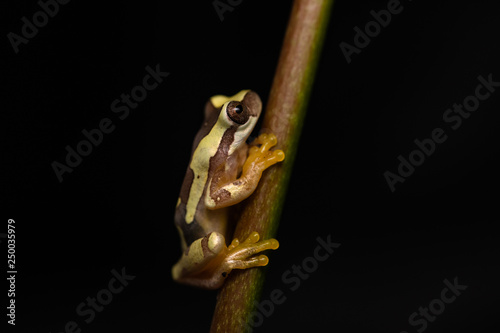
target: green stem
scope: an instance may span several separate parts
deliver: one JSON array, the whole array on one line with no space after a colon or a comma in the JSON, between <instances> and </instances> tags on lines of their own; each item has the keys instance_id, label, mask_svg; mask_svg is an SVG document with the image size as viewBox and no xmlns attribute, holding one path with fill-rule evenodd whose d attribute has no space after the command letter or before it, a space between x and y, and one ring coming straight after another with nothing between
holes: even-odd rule
<instances>
[{"instance_id":1,"label":"green stem","mask_svg":"<svg viewBox=\"0 0 500 333\"><path fill-rule=\"evenodd\" d=\"M286 158L283 162L265 171L255 192L243 203L244 207L236 228L234 237L245 240L251 232L256 231L261 235L261 239L273 238L276 233L295 156L320 53L329 17L334 0L295 0L289 21L262 126L265 131L274 133L278 139L278 148L284 150ZM255 304L259 299L264 279L263 269L233 270L219 294L210 332L245 332L251 327L249 320ZM272 253L270 261L272 266Z\"/></svg>"}]
</instances>

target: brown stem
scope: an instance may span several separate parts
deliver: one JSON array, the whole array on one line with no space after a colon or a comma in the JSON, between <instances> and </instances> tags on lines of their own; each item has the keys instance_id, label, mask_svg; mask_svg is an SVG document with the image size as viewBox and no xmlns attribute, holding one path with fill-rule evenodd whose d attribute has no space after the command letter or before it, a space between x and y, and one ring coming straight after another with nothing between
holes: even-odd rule
<instances>
[{"instance_id":1,"label":"brown stem","mask_svg":"<svg viewBox=\"0 0 500 333\"><path fill-rule=\"evenodd\" d=\"M273 133L278 137L278 148L285 152L286 158L281 164L276 165L265 171L254 194L245 201L241 216L236 228L234 237L245 240L251 232L257 231L264 240L273 237L277 230L286 192L288 181L290 177L308 101L314 78L323 40L332 6L334 0L295 0L292 10L264 118L262 128ZM234 270L219 293L211 328L211 332L247 332L252 326L250 318L255 305L259 298L265 275L260 267L246 270Z\"/></svg>"}]
</instances>

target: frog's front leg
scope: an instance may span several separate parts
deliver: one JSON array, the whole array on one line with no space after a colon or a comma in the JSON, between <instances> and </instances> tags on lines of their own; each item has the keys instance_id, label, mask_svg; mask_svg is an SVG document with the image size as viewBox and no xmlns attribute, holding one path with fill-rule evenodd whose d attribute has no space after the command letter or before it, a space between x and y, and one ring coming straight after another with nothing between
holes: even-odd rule
<instances>
[{"instance_id":1,"label":"frog's front leg","mask_svg":"<svg viewBox=\"0 0 500 333\"><path fill-rule=\"evenodd\" d=\"M241 243L235 238L230 245L226 247L224 236L216 232L212 232L206 236L193 242L187 249L177 264L173 267L172 272L173 277L176 281L201 287L208 289L216 289L223 285L225 279L233 269L245 269L260 266L266 266L269 261L266 255L253 256L253 255L269 249L277 249L279 245L278 241L274 239L259 241L259 233L253 232L245 241Z\"/></svg>"},{"instance_id":2,"label":"frog's front leg","mask_svg":"<svg viewBox=\"0 0 500 333\"><path fill-rule=\"evenodd\" d=\"M277 150L271 151L270 149L277 144L277 137L273 134L261 134L253 143L248 152L248 156L243 165L241 175L238 179L225 183L219 184L216 176L209 186L209 190L205 198L205 206L210 209L216 209L229 206L236 204L250 196L255 190L264 170L277 163L284 160L286 154L281 150Z\"/></svg>"}]
</instances>

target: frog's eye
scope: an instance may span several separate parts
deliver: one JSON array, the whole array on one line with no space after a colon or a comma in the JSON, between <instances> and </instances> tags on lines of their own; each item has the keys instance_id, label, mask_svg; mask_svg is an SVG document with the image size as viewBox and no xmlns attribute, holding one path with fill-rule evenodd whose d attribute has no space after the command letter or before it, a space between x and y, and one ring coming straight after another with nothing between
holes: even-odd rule
<instances>
[{"instance_id":1,"label":"frog's eye","mask_svg":"<svg viewBox=\"0 0 500 333\"><path fill-rule=\"evenodd\" d=\"M244 124L248 121L249 117L249 113L247 109L242 103L234 101L231 101L227 106L226 112L229 118L234 122L240 125Z\"/></svg>"}]
</instances>

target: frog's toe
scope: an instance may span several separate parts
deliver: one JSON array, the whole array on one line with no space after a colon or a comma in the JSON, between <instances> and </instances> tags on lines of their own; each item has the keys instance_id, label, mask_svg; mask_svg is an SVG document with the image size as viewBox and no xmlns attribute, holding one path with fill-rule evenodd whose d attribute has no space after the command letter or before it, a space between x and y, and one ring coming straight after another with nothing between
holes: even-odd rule
<instances>
[{"instance_id":1,"label":"frog's toe","mask_svg":"<svg viewBox=\"0 0 500 333\"><path fill-rule=\"evenodd\" d=\"M246 162L244 169L248 166L252 165L261 170L264 170L273 165L284 160L286 154L282 150L266 151L263 152L258 149L256 153L250 154ZM256 148L258 147L253 147Z\"/></svg>"},{"instance_id":2,"label":"frog's toe","mask_svg":"<svg viewBox=\"0 0 500 333\"><path fill-rule=\"evenodd\" d=\"M279 246L279 242L275 239L270 239L259 241L260 237L257 232L252 232L249 236L244 242L240 243L235 239L228 248L227 260L246 260L253 256L254 254L262 252L269 249L276 250Z\"/></svg>"},{"instance_id":3,"label":"frog's toe","mask_svg":"<svg viewBox=\"0 0 500 333\"><path fill-rule=\"evenodd\" d=\"M269 258L265 255L261 255L253 257L244 260L240 260L236 259L228 261L228 265L233 269L246 269L254 267L265 266L269 263Z\"/></svg>"},{"instance_id":4,"label":"frog's toe","mask_svg":"<svg viewBox=\"0 0 500 333\"><path fill-rule=\"evenodd\" d=\"M266 164L272 165L279 162L283 161L285 157L285 153L281 150L275 150L271 152L271 153L266 159Z\"/></svg>"},{"instance_id":5,"label":"frog's toe","mask_svg":"<svg viewBox=\"0 0 500 333\"><path fill-rule=\"evenodd\" d=\"M261 241L258 232L253 232L242 242L235 238L231 243L228 248L227 254L214 275L225 279L233 269L246 269L254 267L265 266L269 263L269 258L265 255L262 254L258 255L254 255L263 251L271 249L274 250L279 247L279 242L275 239L269 239Z\"/></svg>"},{"instance_id":6,"label":"frog's toe","mask_svg":"<svg viewBox=\"0 0 500 333\"><path fill-rule=\"evenodd\" d=\"M258 242L260 238L260 235L256 232L252 232L243 243L244 244L253 244Z\"/></svg>"},{"instance_id":7,"label":"frog's toe","mask_svg":"<svg viewBox=\"0 0 500 333\"><path fill-rule=\"evenodd\" d=\"M238 238L234 238L231 243L228 247L229 252L230 251L238 246L239 246L240 242L239 242Z\"/></svg>"},{"instance_id":8,"label":"frog's toe","mask_svg":"<svg viewBox=\"0 0 500 333\"><path fill-rule=\"evenodd\" d=\"M253 143L261 145L259 149L261 152L265 152L276 145L278 141L276 135L275 135L271 133L264 133L258 136Z\"/></svg>"}]
</instances>

